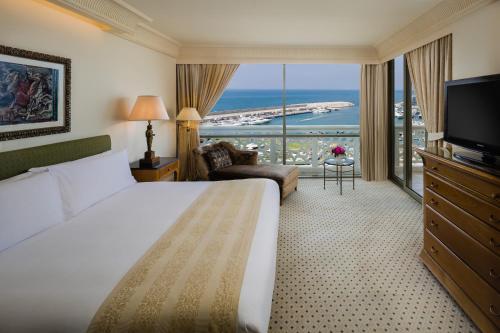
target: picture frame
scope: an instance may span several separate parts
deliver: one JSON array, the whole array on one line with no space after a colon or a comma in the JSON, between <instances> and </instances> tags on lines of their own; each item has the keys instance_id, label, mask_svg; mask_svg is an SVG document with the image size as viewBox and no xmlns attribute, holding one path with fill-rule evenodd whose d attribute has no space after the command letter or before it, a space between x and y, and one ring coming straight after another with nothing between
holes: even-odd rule
<instances>
[{"instance_id":1,"label":"picture frame","mask_svg":"<svg viewBox=\"0 0 500 333\"><path fill-rule=\"evenodd\" d=\"M71 131L71 59L0 45L0 141L4 141L32 137L65 133Z\"/></svg>"}]
</instances>

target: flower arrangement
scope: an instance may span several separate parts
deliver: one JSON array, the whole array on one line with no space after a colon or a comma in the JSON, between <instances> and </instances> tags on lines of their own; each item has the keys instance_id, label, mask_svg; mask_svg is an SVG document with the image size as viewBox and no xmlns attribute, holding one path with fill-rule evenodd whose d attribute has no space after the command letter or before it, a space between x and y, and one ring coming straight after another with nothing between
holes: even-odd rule
<instances>
[{"instance_id":1,"label":"flower arrangement","mask_svg":"<svg viewBox=\"0 0 500 333\"><path fill-rule=\"evenodd\" d=\"M339 145L332 147L331 153L336 157L345 155L346 151L344 147Z\"/></svg>"}]
</instances>

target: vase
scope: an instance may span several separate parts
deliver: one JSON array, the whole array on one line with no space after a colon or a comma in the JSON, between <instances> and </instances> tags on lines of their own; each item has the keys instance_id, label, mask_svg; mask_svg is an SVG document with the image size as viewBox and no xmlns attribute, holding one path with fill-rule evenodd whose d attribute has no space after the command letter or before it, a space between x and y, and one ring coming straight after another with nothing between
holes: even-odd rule
<instances>
[{"instance_id":1,"label":"vase","mask_svg":"<svg viewBox=\"0 0 500 333\"><path fill-rule=\"evenodd\" d=\"M345 157L345 155L337 155L335 158L338 163L342 162L342 161Z\"/></svg>"}]
</instances>

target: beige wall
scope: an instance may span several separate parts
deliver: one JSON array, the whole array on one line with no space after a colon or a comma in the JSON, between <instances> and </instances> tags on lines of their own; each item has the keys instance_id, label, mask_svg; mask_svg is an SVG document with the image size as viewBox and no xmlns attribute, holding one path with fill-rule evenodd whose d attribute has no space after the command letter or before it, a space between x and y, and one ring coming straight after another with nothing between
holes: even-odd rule
<instances>
[{"instance_id":1,"label":"beige wall","mask_svg":"<svg viewBox=\"0 0 500 333\"><path fill-rule=\"evenodd\" d=\"M453 66L452 71L453 79L458 79L470 77L500 73L500 1L496 1L478 9L443 28L422 38L415 38L407 40L395 50L386 55L382 56L381 60L386 61L449 34L453 34Z\"/></svg>"},{"instance_id":2,"label":"beige wall","mask_svg":"<svg viewBox=\"0 0 500 333\"><path fill-rule=\"evenodd\" d=\"M453 78L457 79L475 76L494 74L500 73L500 1L482 8L451 25L447 30L453 34Z\"/></svg>"},{"instance_id":3,"label":"beige wall","mask_svg":"<svg viewBox=\"0 0 500 333\"><path fill-rule=\"evenodd\" d=\"M49 7L42 2L29 0L0 0L0 44L70 58L72 62L72 129L71 133L0 142L0 151L10 150L102 134L111 134L114 149L128 148L130 160L136 159L146 150L144 134L146 124L142 122L126 122L126 117L137 95L150 94L162 96L172 119L175 115L175 59L107 33L93 25L61 11ZM156 134L154 142L154 151L163 156L173 156L175 152L175 123L171 120L153 123ZM123 107L124 102L130 106Z\"/></svg>"}]
</instances>

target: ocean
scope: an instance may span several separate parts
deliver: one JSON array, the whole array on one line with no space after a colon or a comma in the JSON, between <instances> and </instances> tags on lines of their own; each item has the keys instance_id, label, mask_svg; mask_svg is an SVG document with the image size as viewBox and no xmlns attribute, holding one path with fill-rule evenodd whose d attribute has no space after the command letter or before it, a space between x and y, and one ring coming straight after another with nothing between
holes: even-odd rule
<instances>
[{"instance_id":1,"label":"ocean","mask_svg":"<svg viewBox=\"0 0 500 333\"><path fill-rule=\"evenodd\" d=\"M314 114L310 113L290 116L287 116L287 124L292 125L359 125L359 90L286 90L286 104L296 104L320 102L344 101L354 103L353 107L342 109L328 113ZM257 90L253 89L243 90L234 90L228 89L223 94L212 111L214 113L222 111L248 109L275 107L281 107L283 101L282 90ZM267 125L278 125L282 124L282 117L276 117ZM403 95L402 91L395 91L395 101L398 102L402 100Z\"/></svg>"}]
</instances>

